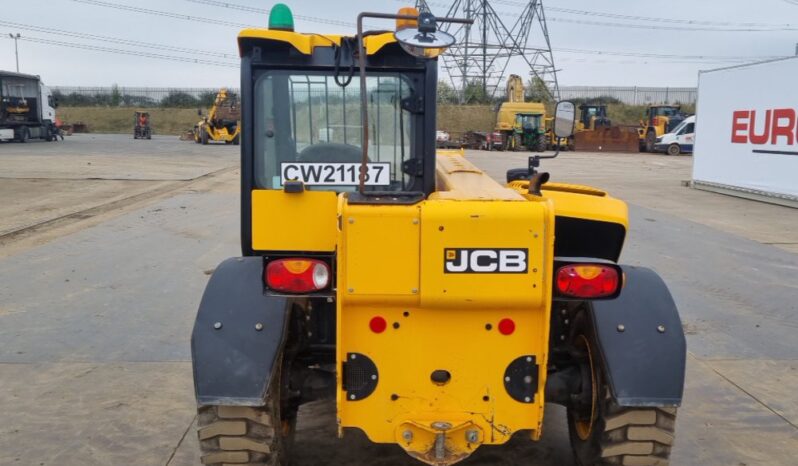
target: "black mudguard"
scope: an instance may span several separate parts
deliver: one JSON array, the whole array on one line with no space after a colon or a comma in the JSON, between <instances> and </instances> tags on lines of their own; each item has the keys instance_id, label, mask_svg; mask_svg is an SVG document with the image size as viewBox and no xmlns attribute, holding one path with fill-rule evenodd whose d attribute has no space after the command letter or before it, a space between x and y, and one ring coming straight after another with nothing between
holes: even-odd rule
<instances>
[{"instance_id":1,"label":"black mudguard","mask_svg":"<svg viewBox=\"0 0 798 466\"><path fill-rule=\"evenodd\" d=\"M283 346L291 303L289 298L264 294L263 278L263 259L259 257L228 258L218 266L207 284L197 315L191 340L192 358L196 398L199 405L234 405L257 406L263 405L275 364L279 363L278 356Z\"/></svg>"},{"instance_id":2,"label":"black mudguard","mask_svg":"<svg viewBox=\"0 0 798 466\"><path fill-rule=\"evenodd\" d=\"M590 308L598 347L612 395L619 405L624 407L645 406L680 406L683 393L686 359L686 341L677 308L667 287L661 278L652 270L640 267L622 266L625 276L625 282L622 292L615 300L592 301Z\"/></svg>"}]
</instances>

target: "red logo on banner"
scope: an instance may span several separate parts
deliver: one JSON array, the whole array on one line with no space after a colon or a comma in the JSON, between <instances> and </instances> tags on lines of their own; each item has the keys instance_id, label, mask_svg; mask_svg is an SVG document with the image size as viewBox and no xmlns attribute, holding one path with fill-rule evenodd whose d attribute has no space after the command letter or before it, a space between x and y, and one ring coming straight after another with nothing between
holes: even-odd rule
<instances>
[{"instance_id":1,"label":"red logo on banner","mask_svg":"<svg viewBox=\"0 0 798 466\"><path fill-rule=\"evenodd\" d=\"M798 120L795 109L789 108L781 108L777 109L770 109L763 112L755 110L742 110L733 112L731 131L731 143L762 145L769 144L773 145L780 144L795 145L798 140Z\"/></svg>"}]
</instances>

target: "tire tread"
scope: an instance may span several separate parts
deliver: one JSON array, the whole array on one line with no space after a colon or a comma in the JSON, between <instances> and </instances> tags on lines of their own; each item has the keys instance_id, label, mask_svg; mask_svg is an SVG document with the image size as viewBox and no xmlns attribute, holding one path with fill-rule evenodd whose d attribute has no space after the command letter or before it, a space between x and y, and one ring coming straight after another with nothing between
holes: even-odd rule
<instances>
[{"instance_id":1,"label":"tire tread","mask_svg":"<svg viewBox=\"0 0 798 466\"><path fill-rule=\"evenodd\" d=\"M212 466L237 465L252 465L277 466L282 464L281 442L274 427L274 416L268 404L263 407L214 406L200 407L198 418L198 435L200 442L202 464Z\"/></svg>"}]
</instances>

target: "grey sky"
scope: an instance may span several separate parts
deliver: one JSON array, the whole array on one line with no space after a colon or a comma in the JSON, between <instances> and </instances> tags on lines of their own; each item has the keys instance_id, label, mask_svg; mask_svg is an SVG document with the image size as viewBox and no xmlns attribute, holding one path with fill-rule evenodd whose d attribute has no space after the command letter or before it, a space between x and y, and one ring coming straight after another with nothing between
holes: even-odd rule
<instances>
[{"instance_id":1,"label":"grey sky","mask_svg":"<svg viewBox=\"0 0 798 466\"><path fill-rule=\"evenodd\" d=\"M798 2L791 0L761 0L757 2L738 0L674 0L662 3L622 0L599 2L584 0L544 0L561 85L695 86L698 70L729 65L715 58L695 60L683 56L763 57L794 55L798 40ZM14 71L14 43L7 34L20 32L20 71L40 75L50 85L108 86L114 83L124 86L199 87L237 86L239 77L237 68L150 58L33 42L25 39L54 41L176 57L234 63L237 52L235 38L240 27L190 21L92 5L73 0L0 0L0 69ZM266 25L267 15L200 4L187 0L101 0L107 3L237 23ZM396 0L286 0L294 14L352 23L361 10L393 12L404 4ZM205 55L147 48L49 33L12 26L8 23L159 44L166 46L202 51ZM556 8L652 18L719 22L731 24L698 26L667 21L654 22L554 11ZM329 33L354 33L348 26L321 23L296 18L296 30ZM680 58L634 57L565 51L561 49L672 55ZM492 0L495 9L510 14L521 10L518 0ZM765 32L668 30L655 28L696 27L731 29L771 29ZM275 2L254 0L224 0L231 4L267 9ZM452 0L429 0L432 5L450 4ZM634 25L630 27L609 26L605 23ZM739 23L760 23L756 26L740 26ZM433 12L441 14L442 8L433 6ZM531 42L539 42L539 36L534 35Z\"/></svg>"}]
</instances>

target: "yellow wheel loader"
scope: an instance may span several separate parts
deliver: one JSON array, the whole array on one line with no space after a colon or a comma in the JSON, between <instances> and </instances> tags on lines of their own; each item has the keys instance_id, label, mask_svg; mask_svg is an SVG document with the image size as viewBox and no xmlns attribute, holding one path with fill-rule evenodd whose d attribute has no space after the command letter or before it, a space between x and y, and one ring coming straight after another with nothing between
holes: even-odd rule
<instances>
[{"instance_id":1,"label":"yellow wheel loader","mask_svg":"<svg viewBox=\"0 0 798 466\"><path fill-rule=\"evenodd\" d=\"M607 106L603 104L584 104L579 106L580 113L576 123L573 145L576 150L585 151L639 152L639 139L637 127L629 126L613 126L607 115Z\"/></svg>"},{"instance_id":2,"label":"yellow wheel loader","mask_svg":"<svg viewBox=\"0 0 798 466\"><path fill-rule=\"evenodd\" d=\"M196 316L191 343L201 459L205 465L254 464L287 465L300 405L324 398L335 399L339 436L358 428L373 442L395 444L422 463L445 466L459 462L479 448L499 448L518 432L533 441L541 439L545 403L565 405L573 450L578 464L666 464L672 446L676 411L682 400L685 364L685 340L676 306L664 282L648 268L617 264L628 227L627 205L598 188L549 181L549 174L540 171L541 157L531 157L527 166L509 171L504 185L493 180L456 151L435 151L437 56L455 41L437 25L470 20L437 17L408 8L394 14L360 13L356 37L294 32L292 13L284 4L272 7L268 28L242 30L237 39L241 56L242 133L241 144L241 256L223 261L210 277ZM562 101L557 107L554 130L561 139L573 132L575 105ZM363 32L364 21L396 21L396 32Z\"/></svg>"},{"instance_id":3,"label":"yellow wheel loader","mask_svg":"<svg viewBox=\"0 0 798 466\"><path fill-rule=\"evenodd\" d=\"M217 94L213 105L207 114L195 126L193 132L195 142L205 145L211 142L221 142L238 145L240 140L240 123L241 117L239 100L237 96L231 93L223 87ZM198 114L202 117L202 111L198 109Z\"/></svg>"},{"instance_id":4,"label":"yellow wheel loader","mask_svg":"<svg viewBox=\"0 0 798 466\"><path fill-rule=\"evenodd\" d=\"M688 116L681 111L681 106L663 105L652 105L647 108L645 119L640 121L640 125L638 131L640 150L647 152L654 152L655 148L656 139L671 131Z\"/></svg>"}]
</instances>

